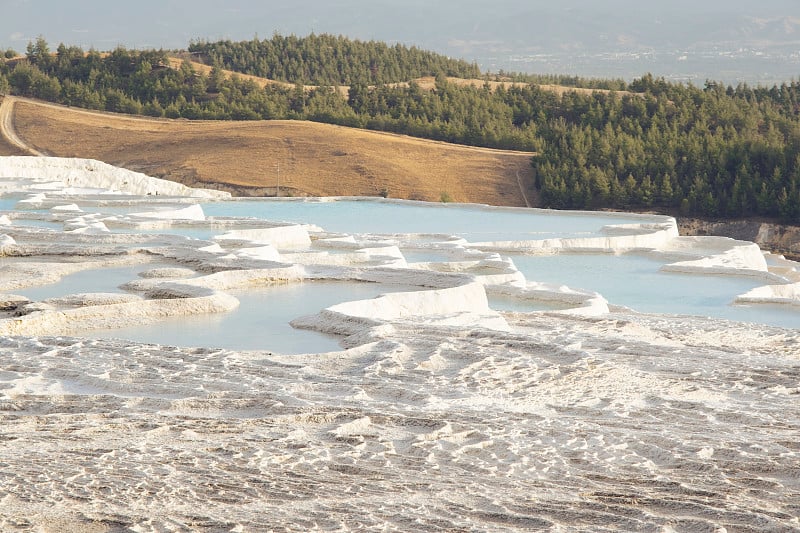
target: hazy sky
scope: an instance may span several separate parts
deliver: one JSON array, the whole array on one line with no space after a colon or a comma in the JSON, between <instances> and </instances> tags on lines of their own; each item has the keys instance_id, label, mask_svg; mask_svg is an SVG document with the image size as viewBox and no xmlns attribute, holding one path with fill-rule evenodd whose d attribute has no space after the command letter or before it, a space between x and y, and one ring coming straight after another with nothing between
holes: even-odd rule
<instances>
[{"instance_id":1,"label":"hazy sky","mask_svg":"<svg viewBox=\"0 0 800 533\"><path fill-rule=\"evenodd\" d=\"M0 0L0 45L24 48L28 41L41 34L50 41L102 48L122 44L132 47L183 47L193 38L216 38L246 39L255 36L268 37L274 32L304 34L311 32L345 33L354 37L384 40L405 40L447 38L465 40L474 35L485 35L483 30L497 32L494 37L504 39L503 28L517 37L528 28L532 40L542 25L562 24L571 30L576 22L585 24L588 31L618 31L617 25L626 21L656 21L660 18L663 24L671 24L682 19L693 26L702 26L706 17L710 28L714 29L713 19L723 16L747 15L757 17L784 15L800 16L800 0L762 0L757 2L737 0L677 0L650 2L646 0L561 0L557 2L530 0L436 0L348 0L338 1L306 0L302 2L244 0L138 0L134 2L113 2L106 0ZM564 41L581 36L564 34ZM558 31L559 27L549 27L547 32Z\"/></svg>"},{"instance_id":2,"label":"hazy sky","mask_svg":"<svg viewBox=\"0 0 800 533\"><path fill-rule=\"evenodd\" d=\"M54 47L60 42L105 50L121 45L131 48L184 48L193 40L268 38L274 33L305 35L311 32L341 34L353 38L405 43L475 61L491 71L518 57L546 54L579 55L613 52L683 49L722 42L729 46L792 46L800 56L800 0L602 0L491 0L342 0L268 1L248 0L138 0L134 2L112 2L108 0L0 0L0 48L10 47L23 52L28 42L41 35ZM574 70L587 69L592 65L574 64ZM558 63L568 69L571 63Z\"/></svg>"}]
</instances>

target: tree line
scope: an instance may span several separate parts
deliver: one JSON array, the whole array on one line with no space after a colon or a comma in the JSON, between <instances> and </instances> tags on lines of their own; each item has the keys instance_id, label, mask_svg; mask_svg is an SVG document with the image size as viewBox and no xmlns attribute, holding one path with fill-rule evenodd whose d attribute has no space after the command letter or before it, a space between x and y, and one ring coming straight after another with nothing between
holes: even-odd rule
<instances>
[{"instance_id":1,"label":"tree line","mask_svg":"<svg viewBox=\"0 0 800 533\"><path fill-rule=\"evenodd\" d=\"M243 73L285 82L327 86L361 84L373 85L402 82L425 76L432 76L440 72L450 76L465 78L480 77L480 70L476 64L449 58L439 54L399 44L392 46L382 42L353 40L340 36L312 34L306 37L275 35L271 39L234 42L227 40L212 43L201 41L191 43L187 50L207 64Z\"/></svg>"},{"instance_id":2,"label":"tree line","mask_svg":"<svg viewBox=\"0 0 800 533\"><path fill-rule=\"evenodd\" d=\"M493 87L489 84L501 76L475 74L474 66L412 48L360 42L332 36L275 37L268 41L192 43L190 50L213 66L207 75L197 71L187 62L173 69L164 50L131 51L120 47L108 53L59 45L53 53L42 37L28 45L25 59L0 63L0 91L87 108L171 118L236 120L247 119L303 119L399 133L463 144L532 151L538 195L547 207L589 209L604 208L672 210L689 215L716 217L766 216L800 224L800 83L793 82L771 87L727 86L708 81L704 87L672 83L648 74L632 82L561 77L528 77L527 80L571 82L573 86L619 89L557 93L532 84ZM270 84L263 88L249 79L224 74L223 68L279 78L290 85ZM483 77L485 84L459 84L448 80L448 75ZM411 79L423 75L436 75L434 90L424 90ZM279 60L261 58L266 49ZM263 64L279 66L262 72ZM317 86L309 91L303 83L313 83ZM338 88L348 84L345 97ZM525 76L507 75L520 82Z\"/></svg>"},{"instance_id":3,"label":"tree line","mask_svg":"<svg viewBox=\"0 0 800 533\"><path fill-rule=\"evenodd\" d=\"M710 81L702 88L672 84L648 75L630 84L630 89L640 91L639 95L618 97L597 92L589 97L566 94L548 117L543 148L534 158L537 185L546 204L558 208L665 208L685 214L712 217L735 217L762 216L778 218L786 222L800 223L800 85L796 82L770 88L725 87Z\"/></svg>"}]
</instances>

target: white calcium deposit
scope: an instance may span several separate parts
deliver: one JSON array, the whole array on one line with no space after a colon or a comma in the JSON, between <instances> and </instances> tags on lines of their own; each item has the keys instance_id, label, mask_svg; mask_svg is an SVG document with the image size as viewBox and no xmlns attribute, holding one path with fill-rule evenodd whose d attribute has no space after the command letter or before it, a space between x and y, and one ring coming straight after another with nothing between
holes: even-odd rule
<instances>
[{"instance_id":1,"label":"white calcium deposit","mask_svg":"<svg viewBox=\"0 0 800 533\"><path fill-rule=\"evenodd\" d=\"M0 531L523 531L800 531L800 330L681 316L645 315L610 307L601 294L526 280L503 251L538 253L653 251L673 261L664 269L762 277L766 285L739 297L748 301L798 304L800 279L795 263L763 254L753 245L733 240L679 237L672 218L611 227L596 237L470 244L452 239L429 242L453 261L408 263L400 248L404 237L342 236L311 226L206 217L198 200L217 196L91 161L47 158L0 158L0 193L19 195L16 208L0 217ZM285 356L274 352L162 346L91 338L91 331L191 315L229 312L239 304L232 291L316 280L405 284L415 289L366 300L345 301L293 321L294 326L340 335L341 351ZM128 293L84 292L33 302L15 293L81 272L112 266L137 266L145 271L124 285ZM548 312L495 312L486 294L561 304L562 310ZM215 229L213 242L171 234L170 230ZM100 206L130 206L130 215L103 211Z\"/></svg>"},{"instance_id":2,"label":"white calcium deposit","mask_svg":"<svg viewBox=\"0 0 800 533\"><path fill-rule=\"evenodd\" d=\"M220 198L229 197L229 193L199 189L193 189L177 183L150 177L144 174L112 166L97 160L70 158L10 156L0 158L0 176L7 178L22 178L33 189L47 189L56 188L67 194L77 194L99 192L123 192L136 195L157 195L190 196L200 198Z\"/></svg>"}]
</instances>

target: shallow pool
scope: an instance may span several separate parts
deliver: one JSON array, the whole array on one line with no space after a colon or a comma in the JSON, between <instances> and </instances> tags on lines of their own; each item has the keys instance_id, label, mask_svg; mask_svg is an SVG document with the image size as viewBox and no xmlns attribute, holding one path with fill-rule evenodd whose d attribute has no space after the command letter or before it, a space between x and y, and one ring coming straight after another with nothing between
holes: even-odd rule
<instances>
[{"instance_id":1,"label":"shallow pool","mask_svg":"<svg viewBox=\"0 0 800 533\"><path fill-rule=\"evenodd\" d=\"M257 217L265 220L315 224L330 232L395 234L400 233L434 233L460 236L470 242L479 242L503 240L532 240L556 237L584 236L597 234L604 225L640 222L645 218L624 214L602 215L515 209L495 209L478 206L385 202L375 200L303 201L302 200L258 200L218 202L203 204L203 211L209 216Z\"/></svg>"},{"instance_id":2,"label":"shallow pool","mask_svg":"<svg viewBox=\"0 0 800 533\"><path fill-rule=\"evenodd\" d=\"M660 271L663 261L651 256L635 254L561 254L544 256L513 256L512 260L529 281L547 282L599 292L612 304L625 306L640 312L706 316L796 328L800 322L800 313L796 309L774 305L732 305L735 297L765 283L763 280L745 276L707 275L687 274Z\"/></svg>"},{"instance_id":3,"label":"shallow pool","mask_svg":"<svg viewBox=\"0 0 800 533\"><path fill-rule=\"evenodd\" d=\"M489 306L492 310L499 311L525 312L526 313L544 311L554 311L567 309L574 306L554 301L547 301L532 299L523 299L505 295L488 295L488 300Z\"/></svg>"},{"instance_id":4,"label":"shallow pool","mask_svg":"<svg viewBox=\"0 0 800 533\"><path fill-rule=\"evenodd\" d=\"M55 230L63 230L64 224L60 222L46 221L45 220L29 219L16 218L12 220L12 225L16 226L20 226L41 228L45 228Z\"/></svg>"},{"instance_id":5,"label":"shallow pool","mask_svg":"<svg viewBox=\"0 0 800 533\"><path fill-rule=\"evenodd\" d=\"M58 282L16 290L13 293L24 296L33 301L40 301L50 298L62 297L67 295L80 293L123 292L119 285L138 279L140 273L147 270L175 265L157 263L148 263L120 267L98 268L83 270L64 276Z\"/></svg>"},{"instance_id":6,"label":"shallow pool","mask_svg":"<svg viewBox=\"0 0 800 533\"><path fill-rule=\"evenodd\" d=\"M203 227L189 227L173 226L162 228L142 229L138 229L127 227L115 227L112 222L106 225L112 233L167 235L176 235L199 240L212 241L214 236L225 233L226 229Z\"/></svg>"},{"instance_id":7,"label":"shallow pool","mask_svg":"<svg viewBox=\"0 0 800 533\"><path fill-rule=\"evenodd\" d=\"M247 350L268 350L286 354L313 353L340 350L339 337L324 334L314 331L293 328L289 323L292 319L315 314L325 308L345 301L372 298L381 294L407 290L421 290L417 287L361 282L310 282L274 285L243 291L228 291L240 300L240 307L227 313L199 315L162 320L156 324L89 332L87 336L98 338L116 338L139 342L176 346L221 348Z\"/></svg>"},{"instance_id":8,"label":"shallow pool","mask_svg":"<svg viewBox=\"0 0 800 533\"><path fill-rule=\"evenodd\" d=\"M4 198L0 197L0 211L9 211L13 210L18 200L19 199L13 198Z\"/></svg>"}]
</instances>

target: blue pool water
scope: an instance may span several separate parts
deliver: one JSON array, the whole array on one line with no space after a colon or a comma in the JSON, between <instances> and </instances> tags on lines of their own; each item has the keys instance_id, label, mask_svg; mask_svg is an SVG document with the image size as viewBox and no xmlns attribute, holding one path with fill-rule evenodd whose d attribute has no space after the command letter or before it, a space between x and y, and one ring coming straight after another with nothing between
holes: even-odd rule
<instances>
[{"instance_id":1,"label":"blue pool water","mask_svg":"<svg viewBox=\"0 0 800 533\"><path fill-rule=\"evenodd\" d=\"M415 287L359 282L307 282L275 285L244 291L230 291L240 302L239 308L227 313L187 316L162 320L155 324L91 332L87 336L98 338L116 338L139 342L181 346L221 348L247 350L267 349L286 354L311 353L340 350L339 338L314 331L293 328L289 323L292 319L315 314L327 307L344 301L372 298L381 294L405 290L419 290Z\"/></svg>"},{"instance_id":2,"label":"blue pool water","mask_svg":"<svg viewBox=\"0 0 800 533\"><path fill-rule=\"evenodd\" d=\"M207 216L252 217L274 221L316 224L329 232L390 234L397 233L431 233L455 235L472 242L507 240L530 240L554 237L584 236L598 233L603 225L630 223L643 220L636 217L620 214L601 216L528 210L487 209L480 206L404 203L356 200L327 201L249 200L203 204L203 209Z\"/></svg>"},{"instance_id":3,"label":"blue pool water","mask_svg":"<svg viewBox=\"0 0 800 533\"><path fill-rule=\"evenodd\" d=\"M18 218L13 221L13 225L18 226L22 226L44 228L55 230L63 230L64 224L59 222L54 222L41 220L29 219L20 219Z\"/></svg>"},{"instance_id":4,"label":"blue pool water","mask_svg":"<svg viewBox=\"0 0 800 533\"><path fill-rule=\"evenodd\" d=\"M529 281L547 282L599 292L612 304L625 306L641 312L698 315L795 328L800 326L800 312L788 307L764 305L731 305L736 296L767 282L747 276L701 275L659 271L664 262L654 257L634 254L560 254L548 256L512 256L514 263Z\"/></svg>"},{"instance_id":5,"label":"blue pool water","mask_svg":"<svg viewBox=\"0 0 800 533\"><path fill-rule=\"evenodd\" d=\"M18 200L14 198L0 198L0 211L8 211L13 210Z\"/></svg>"},{"instance_id":6,"label":"blue pool water","mask_svg":"<svg viewBox=\"0 0 800 533\"><path fill-rule=\"evenodd\" d=\"M173 265L149 263L128 266L82 270L65 276L55 283L15 290L14 293L24 296L33 301L40 301L50 298L62 297L68 295L81 293L108 292L123 292L118 286L137 279L139 273L147 270Z\"/></svg>"}]
</instances>

